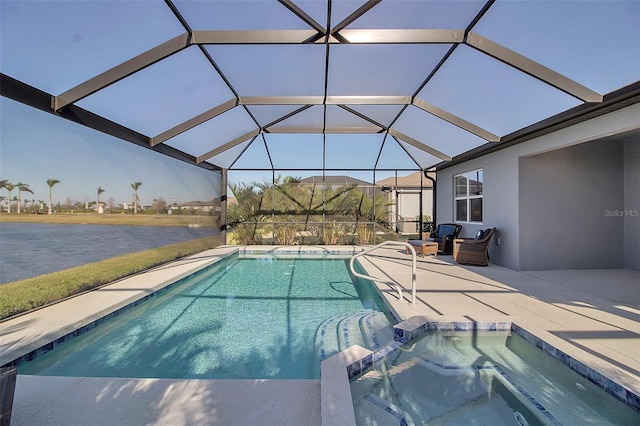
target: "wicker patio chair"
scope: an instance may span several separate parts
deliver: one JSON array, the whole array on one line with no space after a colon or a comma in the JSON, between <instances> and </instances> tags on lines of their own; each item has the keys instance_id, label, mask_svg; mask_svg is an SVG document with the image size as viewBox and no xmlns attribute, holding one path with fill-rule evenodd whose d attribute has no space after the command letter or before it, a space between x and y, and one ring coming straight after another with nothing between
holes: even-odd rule
<instances>
[{"instance_id":1,"label":"wicker patio chair","mask_svg":"<svg viewBox=\"0 0 640 426\"><path fill-rule=\"evenodd\" d=\"M423 233L423 240L438 242L438 251L444 254L451 254L453 250L453 242L459 235L462 229L462 225L450 223L438 224L434 232L430 233Z\"/></svg>"},{"instance_id":2,"label":"wicker patio chair","mask_svg":"<svg viewBox=\"0 0 640 426\"><path fill-rule=\"evenodd\" d=\"M490 228L480 234L480 230L476 239L456 239L452 242L454 246L453 253L454 260L461 264L464 264L480 266L487 266L489 262L489 256L488 249L492 238L495 234L497 228Z\"/></svg>"},{"instance_id":3,"label":"wicker patio chair","mask_svg":"<svg viewBox=\"0 0 640 426\"><path fill-rule=\"evenodd\" d=\"M415 247L419 247L419 252L424 256L425 253L429 253L437 255L438 252L444 254L452 254L453 248L453 242L458 236L462 229L462 225L447 223L439 224L433 232L422 232L420 240L408 240L407 242ZM437 243L437 253L432 253L432 243Z\"/></svg>"}]
</instances>

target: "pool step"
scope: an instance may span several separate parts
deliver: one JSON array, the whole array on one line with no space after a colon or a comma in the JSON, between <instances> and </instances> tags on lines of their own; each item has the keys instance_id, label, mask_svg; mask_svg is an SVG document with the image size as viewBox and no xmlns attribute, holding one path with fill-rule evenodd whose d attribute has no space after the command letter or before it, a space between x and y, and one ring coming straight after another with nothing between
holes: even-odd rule
<instances>
[{"instance_id":1,"label":"pool step","mask_svg":"<svg viewBox=\"0 0 640 426\"><path fill-rule=\"evenodd\" d=\"M364 347L374 351L393 341L393 327L389 322L385 314L381 312L372 312L370 315L362 317L360 323L361 328L365 341Z\"/></svg>"},{"instance_id":2,"label":"pool step","mask_svg":"<svg viewBox=\"0 0 640 426\"><path fill-rule=\"evenodd\" d=\"M343 350L354 345L358 345L373 350L380 348L381 344L386 343L392 339L393 330L383 313L375 311L365 311L344 317L339 323L337 332L340 350Z\"/></svg>"},{"instance_id":3,"label":"pool step","mask_svg":"<svg viewBox=\"0 0 640 426\"><path fill-rule=\"evenodd\" d=\"M382 312L368 310L364 310L340 315L330 318L324 321L316 333L316 346L319 362L353 345L358 345L373 350L378 349L381 345L386 343L392 339L392 328L385 316Z\"/></svg>"},{"instance_id":4,"label":"pool step","mask_svg":"<svg viewBox=\"0 0 640 426\"><path fill-rule=\"evenodd\" d=\"M318 359L318 366L321 361L331 356L339 351L339 345L337 332L339 323L343 318L353 314L343 314L326 319L316 331L315 346Z\"/></svg>"}]
</instances>

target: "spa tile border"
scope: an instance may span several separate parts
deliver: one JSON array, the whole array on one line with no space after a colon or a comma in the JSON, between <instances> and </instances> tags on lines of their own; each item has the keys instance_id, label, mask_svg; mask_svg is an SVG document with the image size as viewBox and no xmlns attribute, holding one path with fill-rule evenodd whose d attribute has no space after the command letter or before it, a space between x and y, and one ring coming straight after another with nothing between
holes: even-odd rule
<instances>
[{"instance_id":1,"label":"spa tile border","mask_svg":"<svg viewBox=\"0 0 640 426\"><path fill-rule=\"evenodd\" d=\"M617 399L637 411L640 411L640 396L578 360L566 353L541 339L518 325L514 323L511 328L513 332L517 334L531 344L535 346L560 362L566 365L575 372Z\"/></svg>"},{"instance_id":2,"label":"spa tile border","mask_svg":"<svg viewBox=\"0 0 640 426\"><path fill-rule=\"evenodd\" d=\"M514 323L507 321L484 321L480 322L468 321L431 321L423 317L417 316L396 324L393 328L394 341L371 354L348 365L346 370L350 381L372 368L372 364L385 358L402 346L419 339L430 331L507 331L515 333L531 344L542 350L550 356L563 363L578 374L636 411L640 411L640 396L611 379L593 369ZM513 383L498 367L496 371L504 376L520 391L520 387ZM546 410L542 413L548 418Z\"/></svg>"}]
</instances>

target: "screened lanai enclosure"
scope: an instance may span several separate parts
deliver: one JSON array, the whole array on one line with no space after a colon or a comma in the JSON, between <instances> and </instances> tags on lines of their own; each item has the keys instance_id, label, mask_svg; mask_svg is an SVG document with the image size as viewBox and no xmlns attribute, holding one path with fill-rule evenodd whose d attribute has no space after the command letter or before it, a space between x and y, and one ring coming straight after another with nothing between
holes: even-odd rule
<instances>
[{"instance_id":1,"label":"screened lanai enclosure","mask_svg":"<svg viewBox=\"0 0 640 426\"><path fill-rule=\"evenodd\" d=\"M29 168L29 161L11 161L10 156L21 145L30 149L31 161L62 164L69 168L95 161L92 174L112 176L137 169L145 187L160 186L151 198L164 197L168 207L162 213L178 212L191 201L194 209L220 213L207 215L226 242L246 244L367 244L414 234L436 222L434 201L438 168L468 156L535 137L639 101L639 1L319 1L33 1L1 1L1 64L3 179ZM482 198L473 216L467 220L482 222ZM475 195L482 195L482 173L474 180ZM114 203L131 202L131 191L125 192ZM107 172L107 164L120 166L121 171Z\"/></svg>"}]
</instances>

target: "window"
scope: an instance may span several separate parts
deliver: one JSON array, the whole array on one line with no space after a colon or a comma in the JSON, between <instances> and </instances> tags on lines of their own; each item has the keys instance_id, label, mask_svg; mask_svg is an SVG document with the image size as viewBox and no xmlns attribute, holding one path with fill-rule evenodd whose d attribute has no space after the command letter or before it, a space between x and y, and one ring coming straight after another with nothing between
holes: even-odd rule
<instances>
[{"instance_id":1,"label":"window","mask_svg":"<svg viewBox=\"0 0 640 426\"><path fill-rule=\"evenodd\" d=\"M455 196L455 220L462 222L482 222L483 186L483 170L479 169L454 176Z\"/></svg>"}]
</instances>

